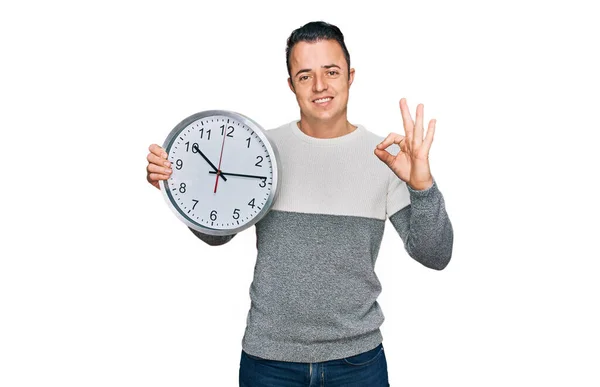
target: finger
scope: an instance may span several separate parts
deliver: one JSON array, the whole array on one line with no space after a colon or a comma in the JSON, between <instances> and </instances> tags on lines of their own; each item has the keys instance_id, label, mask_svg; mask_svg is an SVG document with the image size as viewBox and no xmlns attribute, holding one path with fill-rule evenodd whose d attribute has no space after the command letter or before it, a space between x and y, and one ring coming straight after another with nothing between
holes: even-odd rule
<instances>
[{"instance_id":1,"label":"finger","mask_svg":"<svg viewBox=\"0 0 600 387\"><path fill-rule=\"evenodd\" d=\"M148 173L147 177L147 181L152 185L158 189L160 189L160 186L158 181L155 181L150 179L150 175Z\"/></svg>"},{"instance_id":2,"label":"finger","mask_svg":"<svg viewBox=\"0 0 600 387\"><path fill-rule=\"evenodd\" d=\"M375 155L383 162L390 167L392 166L395 159L395 157L385 150L375 149Z\"/></svg>"},{"instance_id":3,"label":"finger","mask_svg":"<svg viewBox=\"0 0 600 387\"><path fill-rule=\"evenodd\" d=\"M406 137L409 137L409 141L412 136L414 125L414 123L410 114L407 103L405 98L400 99L400 108Z\"/></svg>"},{"instance_id":4,"label":"finger","mask_svg":"<svg viewBox=\"0 0 600 387\"><path fill-rule=\"evenodd\" d=\"M430 149L433 141L435 132L436 120L432 119L429 123L425 139L424 138L423 144L426 148L428 150Z\"/></svg>"},{"instance_id":5,"label":"finger","mask_svg":"<svg viewBox=\"0 0 600 387\"><path fill-rule=\"evenodd\" d=\"M169 176L172 172L172 169L153 164L148 164L147 171L150 173L155 173Z\"/></svg>"},{"instance_id":6,"label":"finger","mask_svg":"<svg viewBox=\"0 0 600 387\"><path fill-rule=\"evenodd\" d=\"M152 144L149 148L149 151L157 156L162 158L165 159L167 158L167 154L165 150L163 148L156 144Z\"/></svg>"},{"instance_id":7,"label":"finger","mask_svg":"<svg viewBox=\"0 0 600 387\"><path fill-rule=\"evenodd\" d=\"M423 123L424 105L419 103L416 110L416 120L413 133L412 144L413 146L418 147L423 141Z\"/></svg>"},{"instance_id":8,"label":"finger","mask_svg":"<svg viewBox=\"0 0 600 387\"><path fill-rule=\"evenodd\" d=\"M165 159L160 156L153 153L149 153L147 157L147 159L150 164L154 164L159 166L163 166L168 168L172 165L171 164L168 160Z\"/></svg>"},{"instance_id":9,"label":"finger","mask_svg":"<svg viewBox=\"0 0 600 387\"><path fill-rule=\"evenodd\" d=\"M376 148L381 150L385 149L391 145L394 144L400 144L405 138L405 136L395 133L391 133L379 144L378 144Z\"/></svg>"},{"instance_id":10,"label":"finger","mask_svg":"<svg viewBox=\"0 0 600 387\"><path fill-rule=\"evenodd\" d=\"M168 180L170 176L168 175L161 174L157 173L151 173L147 175L147 180L151 183L157 182L159 181Z\"/></svg>"},{"instance_id":11,"label":"finger","mask_svg":"<svg viewBox=\"0 0 600 387\"><path fill-rule=\"evenodd\" d=\"M404 138L404 140L403 138L399 144L400 150L402 152L408 153L410 150L409 144L407 138Z\"/></svg>"}]
</instances>

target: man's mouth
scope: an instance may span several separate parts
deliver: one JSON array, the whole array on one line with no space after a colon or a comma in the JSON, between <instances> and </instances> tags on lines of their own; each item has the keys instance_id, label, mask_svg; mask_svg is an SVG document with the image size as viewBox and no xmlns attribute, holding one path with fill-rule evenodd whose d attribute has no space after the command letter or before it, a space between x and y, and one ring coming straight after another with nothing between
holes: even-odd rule
<instances>
[{"instance_id":1,"label":"man's mouth","mask_svg":"<svg viewBox=\"0 0 600 387\"><path fill-rule=\"evenodd\" d=\"M318 99L312 101L318 104L323 104L327 103L333 99L333 97L325 97L321 98Z\"/></svg>"}]
</instances>

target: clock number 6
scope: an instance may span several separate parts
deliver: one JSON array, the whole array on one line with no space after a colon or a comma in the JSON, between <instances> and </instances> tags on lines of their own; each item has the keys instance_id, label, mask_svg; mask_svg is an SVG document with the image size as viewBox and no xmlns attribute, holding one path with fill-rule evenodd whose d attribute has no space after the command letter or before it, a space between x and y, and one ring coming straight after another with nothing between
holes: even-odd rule
<instances>
[{"instance_id":1,"label":"clock number 6","mask_svg":"<svg viewBox=\"0 0 600 387\"><path fill-rule=\"evenodd\" d=\"M214 210L213 211L212 210L210 214L210 218L213 222L214 221L217 219L217 212L218 211Z\"/></svg>"}]
</instances>

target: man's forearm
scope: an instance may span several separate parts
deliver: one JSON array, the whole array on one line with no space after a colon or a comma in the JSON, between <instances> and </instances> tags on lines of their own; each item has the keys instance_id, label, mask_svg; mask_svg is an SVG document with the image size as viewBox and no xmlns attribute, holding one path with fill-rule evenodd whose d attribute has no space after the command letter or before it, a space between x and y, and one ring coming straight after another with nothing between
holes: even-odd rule
<instances>
[{"instance_id":1,"label":"man's forearm","mask_svg":"<svg viewBox=\"0 0 600 387\"><path fill-rule=\"evenodd\" d=\"M453 245L453 230L450 220L446 211L443 197L434 180L433 186L426 190L416 191L408 187L410 194L411 204L391 216L390 220L403 240L406 250L410 256L425 266L439 271L446 267L451 258Z\"/></svg>"}]
</instances>

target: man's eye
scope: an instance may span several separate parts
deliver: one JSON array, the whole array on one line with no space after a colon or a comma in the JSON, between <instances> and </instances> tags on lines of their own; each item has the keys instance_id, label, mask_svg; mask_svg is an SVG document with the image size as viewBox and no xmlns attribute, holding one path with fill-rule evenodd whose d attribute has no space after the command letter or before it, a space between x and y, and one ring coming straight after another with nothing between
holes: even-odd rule
<instances>
[{"instance_id":1,"label":"man's eye","mask_svg":"<svg viewBox=\"0 0 600 387\"><path fill-rule=\"evenodd\" d=\"M331 70L327 73L331 76L333 76L338 74L339 73L335 70Z\"/></svg>"},{"instance_id":2,"label":"man's eye","mask_svg":"<svg viewBox=\"0 0 600 387\"><path fill-rule=\"evenodd\" d=\"M308 79L308 76L304 75L302 76L300 76L299 79L300 81L304 81Z\"/></svg>"}]
</instances>

